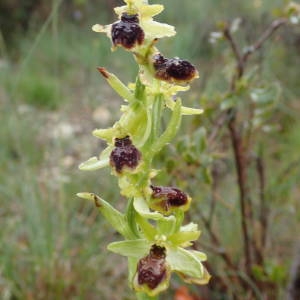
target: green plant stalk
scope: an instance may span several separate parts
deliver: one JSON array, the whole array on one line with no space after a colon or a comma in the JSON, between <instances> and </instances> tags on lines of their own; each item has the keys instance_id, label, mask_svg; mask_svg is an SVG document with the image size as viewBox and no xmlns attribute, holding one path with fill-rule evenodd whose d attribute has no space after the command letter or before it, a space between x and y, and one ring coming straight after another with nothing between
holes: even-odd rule
<instances>
[{"instance_id":1,"label":"green plant stalk","mask_svg":"<svg viewBox=\"0 0 300 300\"><path fill-rule=\"evenodd\" d=\"M173 270L185 275L188 283L206 284L210 277L202 264L206 257L202 252L184 250L200 235L196 224L191 223L183 227L184 212L189 209L191 198L177 188L169 187L156 187L151 183L158 171L153 169L153 159L177 134L183 114L200 114L202 110L183 108L181 99L175 97L176 93L187 90L184 86L198 75L194 66L188 62L177 58L165 59L154 46L158 37L175 35L175 29L171 26L152 21L152 17L164 10L162 5L149 5L147 0L123 0L127 5L115 9L121 20L108 26L96 25L92 28L96 31L104 32L111 38L114 46L122 46L132 52L139 66L139 72L135 83L127 87L115 76L102 67L98 69L108 83L126 103L121 109L123 115L111 128L95 130L93 135L106 141L108 145L98 158L94 157L79 166L83 170L95 170L110 164L112 168L112 174L118 177L120 192L129 201L124 215L98 196L90 193L79 193L79 197L95 201L96 206L109 223L123 236L124 240L107 245L109 250L128 257L128 269L129 285L135 289L138 299L158 299L158 294L168 288L171 274ZM171 109L171 115L165 128L161 129L164 108ZM137 45L130 45L135 37Z\"/></svg>"}]
</instances>

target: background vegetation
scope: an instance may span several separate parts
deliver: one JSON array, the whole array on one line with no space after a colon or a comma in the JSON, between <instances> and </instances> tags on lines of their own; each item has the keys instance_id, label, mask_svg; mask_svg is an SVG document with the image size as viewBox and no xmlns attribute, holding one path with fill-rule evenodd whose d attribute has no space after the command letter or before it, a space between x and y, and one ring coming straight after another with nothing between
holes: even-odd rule
<instances>
[{"instance_id":1,"label":"background vegetation","mask_svg":"<svg viewBox=\"0 0 300 300\"><path fill-rule=\"evenodd\" d=\"M97 73L96 66L103 66L116 73L125 81L134 80L135 72L130 55L120 50L111 54L109 40L90 31L91 25L97 22L105 24L115 20L110 8L123 1L103 0L3 1L0 6L0 223L0 299L133 299L127 287L126 261L104 249L107 242L115 239L115 234L91 205L75 197L78 191L93 191L118 206L123 206L114 179L105 171L89 173L79 172L76 166L104 146L90 135L92 129L106 126L115 120L120 101ZM212 243L202 217L210 214L212 199L210 176L217 170L221 181L215 194L218 204L211 225L234 260L242 259L242 243L239 222L239 205L235 171L226 135L220 135L213 146L201 148L203 141L199 127L212 128L213 113L220 108L220 95L226 90L228 73L233 62L231 54L225 42L212 45L209 41L210 33L216 30L217 21L231 21L239 16L242 21L236 37L240 45L248 45L270 24L284 3L280 0L227 1L161 0L166 9L159 19L175 26L178 33L175 38L162 42L160 46L169 56L179 56L193 61L201 74L184 102L207 109L205 114L190 121L186 120L177 144L165 150L157 164L168 168L160 176L167 183L187 187L194 200L194 212L190 219L199 222L203 232L199 246L205 249L215 273L226 280L231 276L220 258L220 251ZM299 26L280 29L255 56L253 65L257 65L262 79L277 86L279 91L267 117L268 123L264 133L258 136L259 146L265 159L266 187L266 199L270 210L267 249L266 273L256 272L275 288L278 299L282 299L287 284L299 227L300 137L300 107L299 62L300 42ZM230 295L212 283L213 299L230 299ZM177 278L173 284L169 298L182 283ZM194 293L205 295L206 291L194 289ZM257 173L248 172L255 183Z\"/></svg>"}]
</instances>

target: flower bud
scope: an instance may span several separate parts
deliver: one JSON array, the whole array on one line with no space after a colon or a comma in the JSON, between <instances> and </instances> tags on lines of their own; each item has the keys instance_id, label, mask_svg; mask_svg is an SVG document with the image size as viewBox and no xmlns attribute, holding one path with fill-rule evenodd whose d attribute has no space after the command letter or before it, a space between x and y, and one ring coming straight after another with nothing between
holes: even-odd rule
<instances>
[{"instance_id":1,"label":"flower bud","mask_svg":"<svg viewBox=\"0 0 300 300\"><path fill-rule=\"evenodd\" d=\"M136 44L141 45L144 40L144 32L139 25L138 14L130 15L126 13L123 13L120 21L112 25L111 33L112 41L114 46L121 46L127 49L132 49Z\"/></svg>"},{"instance_id":2,"label":"flower bud","mask_svg":"<svg viewBox=\"0 0 300 300\"><path fill-rule=\"evenodd\" d=\"M183 83L190 82L198 76L198 73L195 67L191 63L186 60L184 60L177 58L173 58L169 59L165 58L160 54L156 54L153 58L153 64L155 72L155 78L172 83Z\"/></svg>"},{"instance_id":3,"label":"flower bud","mask_svg":"<svg viewBox=\"0 0 300 300\"><path fill-rule=\"evenodd\" d=\"M174 209L178 209L179 208L185 211L186 210L188 209L191 200L192 199L185 194L185 193L178 189L174 187L151 186L152 192L152 200L150 203L150 207L153 209L161 212L167 214L171 213Z\"/></svg>"},{"instance_id":4,"label":"flower bud","mask_svg":"<svg viewBox=\"0 0 300 300\"><path fill-rule=\"evenodd\" d=\"M160 292L168 287L170 276L170 269L166 261L166 248L158 246L153 244L148 255L139 260L137 267L137 272L135 277L134 284L136 290L143 291L149 294L154 295Z\"/></svg>"},{"instance_id":5,"label":"flower bud","mask_svg":"<svg viewBox=\"0 0 300 300\"><path fill-rule=\"evenodd\" d=\"M122 172L124 168L135 169L137 166L141 158L141 154L137 148L133 145L129 137L130 136L127 136L123 138L116 138L115 141L115 147L113 150L110 155L110 162L111 166L115 168L116 172L120 173Z\"/></svg>"}]
</instances>

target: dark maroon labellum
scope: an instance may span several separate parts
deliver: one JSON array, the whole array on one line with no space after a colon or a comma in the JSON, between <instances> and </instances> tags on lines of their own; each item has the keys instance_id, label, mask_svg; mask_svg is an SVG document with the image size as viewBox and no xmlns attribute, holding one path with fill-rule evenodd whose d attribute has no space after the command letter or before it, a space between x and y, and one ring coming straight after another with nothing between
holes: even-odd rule
<instances>
[{"instance_id":1,"label":"dark maroon labellum","mask_svg":"<svg viewBox=\"0 0 300 300\"><path fill-rule=\"evenodd\" d=\"M130 136L127 136L123 138L116 138L115 141L115 147L113 151L111 152L110 157L110 163L115 169L118 173L121 173L124 167L127 167L132 169L136 168L138 164L141 157L141 155L139 151L132 143L129 137Z\"/></svg>"},{"instance_id":2,"label":"dark maroon labellum","mask_svg":"<svg viewBox=\"0 0 300 300\"><path fill-rule=\"evenodd\" d=\"M112 40L114 46L122 46L127 49L131 49L132 48L137 44L141 45L143 43L144 39L144 33L142 29L139 25L139 20L137 15L128 15L127 13L123 13L121 19L122 20L118 22L113 24L111 32Z\"/></svg>"},{"instance_id":3,"label":"dark maroon labellum","mask_svg":"<svg viewBox=\"0 0 300 300\"><path fill-rule=\"evenodd\" d=\"M179 207L184 205L188 203L188 198L186 194L180 190L174 187L173 187L152 186L151 185L152 191L153 189L152 196L153 198L162 200L161 204L163 209L167 211L172 207Z\"/></svg>"},{"instance_id":4,"label":"dark maroon labellum","mask_svg":"<svg viewBox=\"0 0 300 300\"><path fill-rule=\"evenodd\" d=\"M141 285L145 284L152 290L156 288L166 277L167 271L165 257L166 259L166 248L154 245L151 248L150 253L145 257L141 259L138 263L137 269L138 275L138 284Z\"/></svg>"},{"instance_id":5,"label":"dark maroon labellum","mask_svg":"<svg viewBox=\"0 0 300 300\"><path fill-rule=\"evenodd\" d=\"M165 58L160 54L156 54L153 58L153 64L155 71L155 77L158 79L170 82L188 82L195 78L197 74L196 68L188 61L177 58L173 58L169 59Z\"/></svg>"}]
</instances>

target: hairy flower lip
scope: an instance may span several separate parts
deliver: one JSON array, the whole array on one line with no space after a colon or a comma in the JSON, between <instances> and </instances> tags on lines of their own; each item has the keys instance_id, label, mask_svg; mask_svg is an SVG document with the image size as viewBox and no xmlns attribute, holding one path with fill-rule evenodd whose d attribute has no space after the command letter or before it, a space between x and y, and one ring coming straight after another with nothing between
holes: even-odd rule
<instances>
[{"instance_id":1,"label":"hairy flower lip","mask_svg":"<svg viewBox=\"0 0 300 300\"><path fill-rule=\"evenodd\" d=\"M124 147L132 145L132 143L129 136L128 135L123 138L115 138L115 143L113 144L117 147Z\"/></svg>"},{"instance_id":2,"label":"hairy flower lip","mask_svg":"<svg viewBox=\"0 0 300 300\"><path fill-rule=\"evenodd\" d=\"M144 41L145 34L143 30L139 24L139 19L137 14L133 14L131 15L127 13L122 13L121 20L113 24L111 28L111 36L112 42L114 46L121 46L127 49L132 49L137 45L141 45Z\"/></svg>"},{"instance_id":3,"label":"hairy flower lip","mask_svg":"<svg viewBox=\"0 0 300 300\"><path fill-rule=\"evenodd\" d=\"M150 207L154 209L158 210L164 213L169 213L173 210L178 208L182 208L184 207L188 208L190 200L191 200L186 194L179 189L175 187L155 186L151 185L152 192L151 197L152 199L150 203Z\"/></svg>"},{"instance_id":4,"label":"hairy flower lip","mask_svg":"<svg viewBox=\"0 0 300 300\"><path fill-rule=\"evenodd\" d=\"M123 13L121 17L121 21L131 23L139 23L139 21L138 14L133 14Z\"/></svg>"},{"instance_id":5,"label":"hairy flower lip","mask_svg":"<svg viewBox=\"0 0 300 300\"><path fill-rule=\"evenodd\" d=\"M136 278L136 284L135 289L141 289L146 288L146 292L148 290L152 293L160 292L168 287L168 284L170 276L170 270L168 265L166 261L166 248L158 246L157 244L152 245L148 255L140 259L137 265Z\"/></svg>"},{"instance_id":6,"label":"hairy flower lip","mask_svg":"<svg viewBox=\"0 0 300 300\"><path fill-rule=\"evenodd\" d=\"M132 143L129 136L126 136L122 138L116 138L115 141L115 147L112 151L110 155L110 162L111 166L115 169L117 173L122 173L125 167L126 168L133 170L137 167L141 158L141 154L140 152Z\"/></svg>"},{"instance_id":7,"label":"hairy flower lip","mask_svg":"<svg viewBox=\"0 0 300 300\"><path fill-rule=\"evenodd\" d=\"M161 54L157 52L152 58L153 65L155 72L155 76L157 79L165 81L171 83L187 83L198 77L199 77L198 72L194 66L189 61L175 57L170 59L166 58Z\"/></svg>"}]
</instances>

